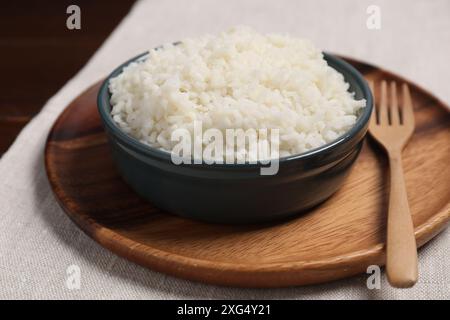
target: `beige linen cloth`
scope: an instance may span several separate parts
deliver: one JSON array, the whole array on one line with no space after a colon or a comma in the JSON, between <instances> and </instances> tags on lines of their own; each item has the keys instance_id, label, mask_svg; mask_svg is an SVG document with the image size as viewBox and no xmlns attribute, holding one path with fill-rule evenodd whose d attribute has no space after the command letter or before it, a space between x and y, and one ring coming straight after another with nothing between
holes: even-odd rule
<instances>
[{"instance_id":1,"label":"beige linen cloth","mask_svg":"<svg viewBox=\"0 0 450 320\"><path fill-rule=\"evenodd\" d=\"M413 80L433 92L444 101L449 102L448 78L450 74L450 2L445 0L427 1L324 1L193 0L187 1L171 0L167 1L139 1L109 38L81 71L50 99L40 113L23 131L0 162L0 298L7 299L29 298L34 299L62 298L67 299L195 299L199 298L330 299L424 299L429 298L450 299L450 259L449 255L450 233L447 229L420 250L420 279L415 288L404 290L390 288L383 274L380 290L368 290L366 286L367 274L323 285L278 289L244 289L217 287L179 279L148 270L116 256L93 241L72 223L59 207L49 187L43 164L43 148L49 128L66 105L84 89L107 74L120 63L135 55L160 44L206 33L216 33L235 25L249 25L261 32L285 32L310 39L325 50L358 58L384 67ZM368 5L378 5L381 10L381 30L369 30L366 26ZM67 288L67 267L77 265L80 269L80 289ZM100 19L108 19L108 8L105 6L104 14ZM90 27L82 19L82 28Z\"/></svg>"}]
</instances>

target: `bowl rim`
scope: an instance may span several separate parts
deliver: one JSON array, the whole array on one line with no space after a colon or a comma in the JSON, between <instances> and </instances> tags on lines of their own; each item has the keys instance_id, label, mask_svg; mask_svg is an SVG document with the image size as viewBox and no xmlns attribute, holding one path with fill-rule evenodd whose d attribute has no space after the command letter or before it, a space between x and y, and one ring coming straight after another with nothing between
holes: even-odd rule
<instances>
[{"instance_id":1,"label":"bowl rim","mask_svg":"<svg viewBox=\"0 0 450 320\"><path fill-rule=\"evenodd\" d=\"M291 162L295 160L308 160L321 154L329 152L354 138L359 132L365 128L369 121L373 107L373 96L368 84L362 74L353 66L336 55L323 51L324 60L346 70L360 88L366 101L366 105L354 125L347 131L336 139L319 147L301 153L278 158L279 163ZM119 75L126 66L134 62L144 61L149 56L149 50L128 60L117 67L103 80L97 96L97 105L100 116L104 125L112 134L129 147L146 155L166 161L171 161L171 153L167 151L153 147L142 142L123 131L114 121L110 113L107 109L111 110L109 84L110 79ZM208 166L221 167L243 167L247 168L264 166L258 161L257 163L216 163L208 164ZM203 160L200 165L206 165ZM331 66L331 67L342 74L340 71Z\"/></svg>"}]
</instances>

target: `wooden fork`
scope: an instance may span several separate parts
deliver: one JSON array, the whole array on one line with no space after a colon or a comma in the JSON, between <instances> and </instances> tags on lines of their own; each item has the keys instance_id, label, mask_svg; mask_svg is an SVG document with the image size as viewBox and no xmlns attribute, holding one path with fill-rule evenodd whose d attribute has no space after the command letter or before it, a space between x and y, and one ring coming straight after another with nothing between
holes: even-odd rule
<instances>
[{"instance_id":1,"label":"wooden fork","mask_svg":"<svg viewBox=\"0 0 450 320\"><path fill-rule=\"evenodd\" d=\"M392 286L400 288L412 287L416 282L418 277L417 256L417 250L412 219L409 208L403 173L401 154L403 149L414 132L415 123L413 109L409 88L406 84L402 84L402 102L400 108L397 96L397 85L394 81L390 83L390 94L388 94L387 81L381 81L379 102L374 102L374 109L369 126L369 132L383 147L387 153L389 159L390 173L390 191L387 228L387 240L386 269L389 282ZM375 96L374 86L373 82L369 82L371 89Z\"/></svg>"}]
</instances>

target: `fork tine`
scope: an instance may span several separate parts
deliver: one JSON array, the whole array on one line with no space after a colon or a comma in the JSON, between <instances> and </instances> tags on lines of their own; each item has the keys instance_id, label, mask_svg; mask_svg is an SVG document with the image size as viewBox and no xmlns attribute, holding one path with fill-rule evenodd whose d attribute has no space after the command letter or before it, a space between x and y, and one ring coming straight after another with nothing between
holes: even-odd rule
<instances>
[{"instance_id":1,"label":"fork tine","mask_svg":"<svg viewBox=\"0 0 450 320\"><path fill-rule=\"evenodd\" d=\"M396 88L397 86L395 81L391 81L391 94L390 113L391 125L399 125L400 123L399 110L398 105L397 94L397 90Z\"/></svg>"},{"instance_id":2,"label":"fork tine","mask_svg":"<svg viewBox=\"0 0 450 320\"><path fill-rule=\"evenodd\" d=\"M402 108L403 122L404 125L412 125L414 128L414 123L415 123L413 107L410 93L408 85L405 82L402 87L403 91L403 104Z\"/></svg>"},{"instance_id":3,"label":"fork tine","mask_svg":"<svg viewBox=\"0 0 450 320\"><path fill-rule=\"evenodd\" d=\"M370 119L369 126L372 127L376 125L377 123L377 115L376 104L375 95L374 84L373 80L368 80L369 87L372 93L373 99L373 107L372 114Z\"/></svg>"},{"instance_id":4,"label":"fork tine","mask_svg":"<svg viewBox=\"0 0 450 320\"><path fill-rule=\"evenodd\" d=\"M381 83L381 95L380 100L378 113L379 123L381 125L388 125L388 121L387 92L387 83L384 79Z\"/></svg>"}]
</instances>

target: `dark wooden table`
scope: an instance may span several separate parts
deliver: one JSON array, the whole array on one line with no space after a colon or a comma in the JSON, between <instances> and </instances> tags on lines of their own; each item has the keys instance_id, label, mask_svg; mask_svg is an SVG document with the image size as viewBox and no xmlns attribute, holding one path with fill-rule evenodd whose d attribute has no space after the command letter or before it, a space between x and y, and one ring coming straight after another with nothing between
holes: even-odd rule
<instances>
[{"instance_id":1,"label":"dark wooden table","mask_svg":"<svg viewBox=\"0 0 450 320\"><path fill-rule=\"evenodd\" d=\"M0 1L0 121L0 155L6 151L22 128L42 107L49 98L82 67L120 21L128 12L134 0L109 1L105 0L87 0L31 1L15 0L15 1ZM81 10L81 30L69 30L66 26L66 19L70 16L66 12L67 7L73 4L78 5Z\"/></svg>"}]
</instances>

